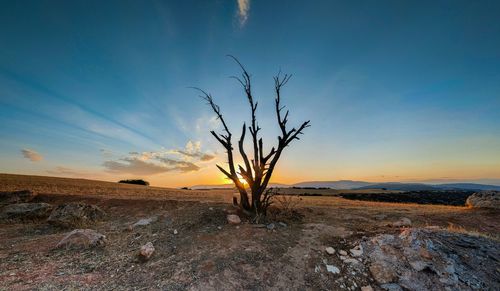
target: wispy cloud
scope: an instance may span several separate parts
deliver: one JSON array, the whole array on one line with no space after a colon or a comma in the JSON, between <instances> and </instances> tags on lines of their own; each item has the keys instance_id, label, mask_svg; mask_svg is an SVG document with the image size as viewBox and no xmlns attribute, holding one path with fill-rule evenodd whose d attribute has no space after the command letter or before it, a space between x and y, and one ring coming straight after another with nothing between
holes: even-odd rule
<instances>
[{"instance_id":1,"label":"wispy cloud","mask_svg":"<svg viewBox=\"0 0 500 291\"><path fill-rule=\"evenodd\" d=\"M237 0L238 8L238 18L240 27L243 27L246 23L248 19L249 15L250 5L250 0Z\"/></svg>"},{"instance_id":2,"label":"wispy cloud","mask_svg":"<svg viewBox=\"0 0 500 291\"><path fill-rule=\"evenodd\" d=\"M147 152L130 152L127 157L124 157L118 160L109 160L104 162L103 165L108 172L117 173L125 173L137 175L151 175L174 171L184 173L196 171L200 170L200 166L196 163L210 161L214 159L216 155L201 151L201 142L195 142L189 141L183 149L164 150Z\"/></svg>"},{"instance_id":3,"label":"wispy cloud","mask_svg":"<svg viewBox=\"0 0 500 291\"><path fill-rule=\"evenodd\" d=\"M33 162L38 162L42 160L43 160L43 156L37 152L33 150L29 149L22 149L21 152L23 154L24 158L28 159Z\"/></svg>"}]
</instances>

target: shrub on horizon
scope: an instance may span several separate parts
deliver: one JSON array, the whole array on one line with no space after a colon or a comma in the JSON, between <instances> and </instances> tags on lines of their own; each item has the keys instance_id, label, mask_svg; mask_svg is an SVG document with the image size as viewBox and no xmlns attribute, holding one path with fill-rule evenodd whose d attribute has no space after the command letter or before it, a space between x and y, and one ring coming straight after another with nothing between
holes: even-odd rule
<instances>
[{"instance_id":1,"label":"shrub on horizon","mask_svg":"<svg viewBox=\"0 0 500 291\"><path fill-rule=\"evenodd\" d=\"M149 186L149 182L146 181L141 179L128 179L126 180L121 180L117 183L120 183L133 184L140 185Z\"/></svg>"}]
</instances>

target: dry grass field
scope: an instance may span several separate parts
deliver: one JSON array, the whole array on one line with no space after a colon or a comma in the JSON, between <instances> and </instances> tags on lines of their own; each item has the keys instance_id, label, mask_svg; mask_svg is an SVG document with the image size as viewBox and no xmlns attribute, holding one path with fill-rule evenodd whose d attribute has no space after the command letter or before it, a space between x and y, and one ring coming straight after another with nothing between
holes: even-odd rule
<instances>
[{"instance_id":1,"label":"dry grass field","mask_svg":"<svg viewBox=\"0 0 500 291\"><path fill-rule=\"evenodd\" d=\"M338 250L347 250L355 246L361 239L383 233L399 234L402 229L388 225L403 217L410 219L413 227L435 226L452 231L476 234L498 240L500 231L500 216L498 212L461 207L355 201L333 196L317 196L291 197L298 204L292 210L295 215L286 215L278 202L268 222L275 224L273 229L251 224L243 216L241 225L227 225L226 212L234 210L231 205L232 190L183 190L141 186L85 180L1 174L0 179L0 192L29 189L40 194L34 200L57 205L69 202L83 202L96 205L107 213L106 219L95 224L92 228L107 236L106 247L76 250L54 248L68 230L58 228L41 221L0 221L0 290L29 290L33 289L56 290L88 289L109 290L113 289L150 290L335 290L347 288L358 291L361 286L370 285L379 290L372 276L364 267L356 271L338 259L323 252L328 245ZM139 247L151 241L157 250L148 262L139 261L137 254ZM152 224L130 230L129 226L140 219L156 217ZM325 261L340 267L340 274L327 273L322 265Z\"/></svg>"}]
</instances>

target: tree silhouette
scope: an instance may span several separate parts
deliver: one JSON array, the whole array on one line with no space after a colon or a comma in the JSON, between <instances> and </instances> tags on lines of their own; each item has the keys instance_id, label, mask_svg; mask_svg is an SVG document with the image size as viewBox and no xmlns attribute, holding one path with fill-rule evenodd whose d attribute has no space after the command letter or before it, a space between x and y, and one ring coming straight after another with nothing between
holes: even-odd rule
<instances>
[{"instance_id":1,"label":"tree silhouette","mask_svg":"<svg viewBox=\"0 0 500 291\"><path fill-rule=\"evenodd\" d=\"M251 76L236 57L229 55L239 66L242 71L241 77L231 76L241 84L248 100L251 111L251 121L248 127L252 140L253 149L252 156L249 158L244 149L244 142L247 128L246 123L243 124L240 138L238 142L238 149L245 165L235 165L233 153L232 135L222 114L220 108L214 101L212 95L199 88L193 88L198 90L202 93L201 97L205 100L217 116L223 127L223 133L217 133L212 130L211 133L226 150L229 170L217 165L217 168L227 176L235 185L240 195L240 199L239 206L244 212L256 215L265 215L266 210L270 203L270 196L274 192L266 190L276 165L284 149L295 139L300 140L299 135L303 134L303 130L310 126L310 120L304 122L297 128L287 129L289 111L288 110L283 114L284 107L281 103L281 89L290 79L292 75L278 73L274 78L275 95L275 111L280 129L281 133L278 137L278 144L271 149L269 153L264 154L263 139L259 135L260 128L256 117L258 103L253 98L251 84ZM238 174L248 183L248 190L240 180Z\"/></svg>"}]
</instances>

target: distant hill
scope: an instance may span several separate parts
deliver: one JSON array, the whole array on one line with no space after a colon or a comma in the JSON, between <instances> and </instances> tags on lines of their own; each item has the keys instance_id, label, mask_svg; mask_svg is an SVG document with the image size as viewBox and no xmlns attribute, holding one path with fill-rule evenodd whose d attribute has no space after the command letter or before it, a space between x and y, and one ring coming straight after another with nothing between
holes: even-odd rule
<instances>
[{"instance_id":1,"label":"distant hill","mask_svg":"<svg viewBox=\"0 0 500 291\"><path fill-rule=\"evenodd\" d=\"M294 187L305 188L328 188L340 190L351 189L361 190L368 189L381 189L401 191L421 191L444 190L471 190L475 191L488 190L495 190L500 191L500 186L471 183L457 183L435 184L413 183L392 182L376 183L362 181L341 180L337 181L307 181L289 185L285 184L277 183L270 184L269 187L286 188ZM196 185L191 187L191 189L225 189L235 187L231 184L220 184L218 185Z\"/></svg>"},{"instance_id":2,"label":"distant hill","mask_svg":"<svg viewBox=\"0 0 500 291\"><path fill-rule=\"evenodd\" d=\"M389 183L384 183L372 184L367 186L356 188L359 189L385 189L389 190L410 191L424 191L435 190L439 190L441 189L433 185L430 185L418 183L407 183L391 182L387 182Z\"/></svg>"},{"instance_id":3,"label":"distant hill","mask_svg":"<svg viewBox=\"0 0 500 291\"><path fill-rule=\"evenodd\" d=\"M487 190L495 190L500 191L500 186L490 185L471 183L446 183L448 184L443 184L435 185L435 187L439 187L440 189L447 190L461 189L462 190L472 190L476 191Z\"/></svg>"},{"instance_id":4,"label":"distant hill","mask_svg":"<svg viewBox=\"0 0 500 291\"><path fill-rule=\"evenodd\" d=\"M373 185L373 183L361 181L343 180L339 180L341 181L310 181L298 183L291 185L293 187L308 187L321 188L342 189L352 189Z\"/></svg>"}]
</instances>

